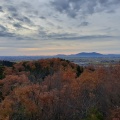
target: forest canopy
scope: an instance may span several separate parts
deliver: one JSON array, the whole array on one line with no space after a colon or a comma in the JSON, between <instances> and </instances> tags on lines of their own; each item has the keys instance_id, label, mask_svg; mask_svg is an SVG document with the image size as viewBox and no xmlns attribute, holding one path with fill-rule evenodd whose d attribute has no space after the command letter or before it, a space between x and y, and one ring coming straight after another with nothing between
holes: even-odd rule
<instances>
[{"instance_id":1,"label":"forest canopy","mask_svg":"<svg viewBox=\"0 0 120 120\"><path fill-rule=\"evenodd\" d=\"M91 66L83 67L70 62L67 60L56 58L50 59L44 59L36 61L25 61L8 65L0 65L0 120L113 120L116 118L120 118L120 65L111 65L107 67L102 66L96 67Z\"/></svg>"}]
</instances>

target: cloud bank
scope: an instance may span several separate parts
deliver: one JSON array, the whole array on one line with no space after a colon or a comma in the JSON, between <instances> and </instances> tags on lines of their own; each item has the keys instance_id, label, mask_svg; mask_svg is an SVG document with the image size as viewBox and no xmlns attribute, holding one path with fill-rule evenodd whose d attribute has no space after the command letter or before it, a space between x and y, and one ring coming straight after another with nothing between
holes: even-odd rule
<instances>
[{"instance_id":1,"label":"cloud bank","mask_svg":"<svg viewBox=\"0 0 120 120\"><path fill-rule=\"evenodd\" d=\"M4 53L8 55L4 50L8 50L12 48L16 49L16 45L19 49L26 48L36 48L37 46L39 52L42 51L40 48L44 47L46 51L41 54L47 54L62 53L56 46L60 46L64 48L62 49L72 49L73 53L77 51L79 52L83 50L79 49L83 44L86 46L91 42L94 44L102 46L104 42L112 41L117 46L120 42L119 31L120 33L120 26L119 22L120 18L119 12L120 14L120 0L33 0L18 0L20 1L12 0L1 0L0 9L0 46L2 51L0 53ZM49 48L54 48L53 53L51 52L49 53ZM17 54L17 52L23 55L19 50L13 54ZM91 49L93 46L89 47L86 51ZM101 48L97 51L102 51L103 47ZM109 44L105 47L109 48ZM24 42L24 45L20 44ZM5 41L3 45L3 40ZM66 50L66 54L68 51ZM14 50L10 51L13 52ZM28 54L30 53L25 53Z\"/></svg>"}]
</instances>

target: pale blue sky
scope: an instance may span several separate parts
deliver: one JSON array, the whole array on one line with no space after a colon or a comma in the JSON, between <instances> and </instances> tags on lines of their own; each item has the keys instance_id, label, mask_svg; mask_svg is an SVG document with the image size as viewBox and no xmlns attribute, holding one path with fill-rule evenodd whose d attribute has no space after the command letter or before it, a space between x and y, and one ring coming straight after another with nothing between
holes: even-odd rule
<instances>
[{"instance_id":1,"label":"pale blue sky","mask_svg":"<svg viewBox=\"0 0 120 120\"><path fill-rule=\"evenodd\" d=\"M66 54L70 54L82 52L91 52L93 51L103 53L111 53L120 54L120 0L0 0L0 56L3 55L45 55Z\"/></svg>"}]
</instances>

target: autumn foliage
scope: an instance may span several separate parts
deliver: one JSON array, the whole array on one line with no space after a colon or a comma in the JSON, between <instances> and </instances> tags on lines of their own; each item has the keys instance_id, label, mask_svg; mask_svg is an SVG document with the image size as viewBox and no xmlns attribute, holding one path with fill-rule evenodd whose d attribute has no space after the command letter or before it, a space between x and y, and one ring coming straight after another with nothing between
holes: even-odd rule
<instances>
[{"instance_id":1,"label":"autumn foliage","mask_svg":"<svg viewBox=\"0 0 120 120\"><path fill-rule=\"evenodd\" d=\"M90 66L91 67L81 67L75 64L63 59L54 58L52 59L46 59L35 61L23 62L17 63L12 66L8 67L4 66L1 73L5 75L0 81L0 120L114 120L115 118L120 119L120 65L108 66L110 67L99 66L95 68Z\"/></svg>"}]
</instances>

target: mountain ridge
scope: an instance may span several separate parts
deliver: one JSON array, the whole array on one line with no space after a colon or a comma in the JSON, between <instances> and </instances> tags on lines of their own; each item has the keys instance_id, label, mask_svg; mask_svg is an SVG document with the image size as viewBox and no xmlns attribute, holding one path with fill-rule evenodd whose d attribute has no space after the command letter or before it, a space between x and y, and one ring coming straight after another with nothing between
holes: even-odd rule
<instances>
[{"instance_id":1,"label":"mountain ridge","mask_svg":"<svg viewBox=\"0 0 120 120\"><path fill-rule=\"evenodd\" d=\"M95 56L99 56L104 55L96 52L80 52L82 53L78 53L74 55L83 56L81 55L85 56L90 55Z\"/></svg>"},{"instance_id":2,"label":"mountain ridge","mask_svg":"<svg viewBox=\"0 0 120 120\"><path fill-rule=\"evenodd\" d=\"M0 56L0 60L13 61L13 62L16 61L20 61L27 60L25 61L34 60L42 59L53 58L68 58L66 57L71 58L81 58L79 57L83 58L81 57L85 58L83 57L90 58L101 58L99 57L103 58L101 57L108 58L113 58L111 57L116 58L120 58L120 54L103 54L95 52L80 52L82 53L73 54L69 55L61 54L50 56Z\"/></svg>"},{"instance_id":3,"label":"mountain ridge","mask_svg":"<svg viewBox=\"0 0 120 120\"><path fill-rule=\"evenodd\" d=\"M120 54L103 54L96 52L79 52L81 53L67 55L63 54L54 55L57 57L66 57L64 56L69 57L120 57Z\"/></svg>"}]
</instances>

